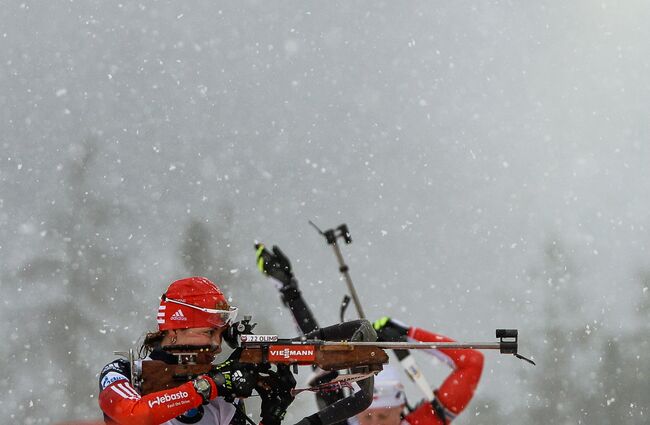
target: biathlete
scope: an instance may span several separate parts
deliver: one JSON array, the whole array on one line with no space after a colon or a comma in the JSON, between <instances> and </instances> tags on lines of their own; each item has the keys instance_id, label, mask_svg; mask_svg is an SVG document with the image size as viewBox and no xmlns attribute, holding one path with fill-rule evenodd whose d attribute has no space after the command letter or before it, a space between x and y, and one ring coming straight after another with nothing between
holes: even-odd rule
<instances>
[{"instance_id":1,"label":"biathlete","mask_svg":"<svg viewBox=\"0 0 650 425\"><path fill-rule=\"evenodd\" d=\"M278 369L278 373L284 373L283 379L284 387L265 392L256 386L257 376L251 365L241 364L234 359L230 359L211 368L210 372L172 388L143 395L131 379L131 363L124 359L118 359L105 366L99 375L99 403L106 423L127 425L188 424L213 425L244 424L247 416L239 399L249 397L255 388L261 397L261 425L279 425L293 397L290 392L295 386L295 381L290 371ZM202 354L200 362L210 364L221 351L222 337L236 317L237 309L229 304L221 291L213 282L203 277L190 277L172 282L161 298L157 316L158 330L146 335L140 351L141 358L135 362L135 375L143 362L161 360L171 365L178 363L178 357L171 352L201 350Z\"/></svg>"},{"instance_id":2,"label":"biathlete","mask_svg":"<svg viewBox=\"0 0 650 425\"><path fill-rule=\"evenodd\" d=\"M467 407L473 396L480 379L484 361L482 353L476 350L460 349L431 349L425 351L442 360L451 367L452 371L438 388L434 390L432 400L423 399L414 408L410 407L406 400L403 386L398 377L396 370L389 366L375 377L373 401L368 409L347 421L351 425L407 425L447 425ZM307 334L319 328L317 321L303 298L289 260L277 246L273 246L272 251L267 250L261 243L256 248L257 265L261 272L274 279L276 286L280 293L283 304L290 309L297 325L303 334ZM373 323L379 341L454 342L449 337L420 328L404 324L396 320L385 317ZM333 402L342 396L340 392L317 392L317 401L320 407ZM321 374L320 379L328 374Z\"/></svg>"}]
</instances>

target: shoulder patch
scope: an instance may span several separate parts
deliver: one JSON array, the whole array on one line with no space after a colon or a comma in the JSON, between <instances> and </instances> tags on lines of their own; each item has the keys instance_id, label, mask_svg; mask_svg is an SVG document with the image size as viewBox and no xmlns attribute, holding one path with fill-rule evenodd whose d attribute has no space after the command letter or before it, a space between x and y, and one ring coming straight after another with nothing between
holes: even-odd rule
<instances>
[{"instance_id":1,"label":"shoulder patch","mask_svg":"<svg viewBox=\"0 0 650 425\"><path fill-rule=\"evenodd\" d=\"M109 364L104 367L100 373L99 382L100 380L100 391L104 389L114 382L121 380L125 380L129 381L131 372L130 369L130 365L128 361L124 359L118 359Z\"/></svg>"},{"instance_id":2,"label":"shoulder patch","mask_svg":"<svg viewBox=\"0 0 650 425\"><path fill-rule=\"evenodd\" d=\"M102 379L101 377L100 386L100 390L104 389L113 383L121 380L125 380L128 381L128 377L127 377L122 374L110 371Z\"/></svg>"}]
</instances>

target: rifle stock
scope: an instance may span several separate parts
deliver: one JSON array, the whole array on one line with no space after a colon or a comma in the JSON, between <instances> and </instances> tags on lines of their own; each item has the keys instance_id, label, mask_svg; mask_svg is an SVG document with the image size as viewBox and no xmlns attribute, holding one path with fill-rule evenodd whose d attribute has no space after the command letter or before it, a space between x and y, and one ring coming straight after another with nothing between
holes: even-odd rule
<instances>
[{"instance_id":1,"label":"rifle stock","mask_svg":"<svg viewBox=\"0 0 650 425\"><path fill-rule=\"evenodd\" d=\"M375 346L352 346L344 344L336 345L292 345L270 344L253 347L245 347L242 352L239 361L243 363L255 364L274 363L305 365L314 365L324 370L331 371L351 368L365 365L374 371L382 370L382 365L388 363L388 357L385 351Z\"/></svg>"},{"instance_id":2,"label":"rifle stock","mask_svg":"<svg viewBox=\"0 0 650 425\"><path fill-rule=\"evenodd\" d=\"M240 351L237 361L256 366L265 366L267 371L270 364L301 365L312 365L328 371L332 371L362 367L368 372L379 372L389 359L385 349L493 349L505 354L513 354L519 358L534 364L534 362L518 354L518 335L516 329L498 329L496 335L500 340L496 342L478 342L470 343L448 342L394 342L348 341L339 342L323 340L280 340L274 335L241 335ZM142 361L140 384L142 394L173 388L212 370L213 365L204 361L198 361L188 353L183 353L184 357L179 357L179 364L170 364L157 360Z\"/></svg>"},{"instance_id":3,"label":"rifle stock","mask_svg":"<svg viewBox=\"0 0 650 425\"><path fill-rule=\"evenodd\" d=\"M270 343L243 347L238 359L240 363L255 365L284 364L289 365L314 365L326 370L338 370L359 367L367 367L369 371L376 372L382 370L382 365L388 363L388 357L385 351L375 346L352 346L345 344L323 345L290 345L278 343ZM159 360L142 361L140 385L142 395L176 387L203 374L209 373L213 369L213 364L169 364Z\"/></svg>"},{"instance_id":4,"label":"rifle stock","mask_svg":"<svg viewBox=\"0 0 650 425\"><path fill-rule=\"evenodd\" d=\"M148 360L142 362L140 383L141 387L141 394L143 395L176 387L203 374L210 372L213 366L212 364L168 364L159 360Z\"/></svg>"}]
</instances>

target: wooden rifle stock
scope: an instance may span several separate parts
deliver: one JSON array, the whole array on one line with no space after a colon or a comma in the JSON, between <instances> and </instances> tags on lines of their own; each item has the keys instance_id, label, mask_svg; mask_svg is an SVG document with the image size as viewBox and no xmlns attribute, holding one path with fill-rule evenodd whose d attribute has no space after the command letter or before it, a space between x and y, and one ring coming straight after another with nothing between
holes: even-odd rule
<instances>
[{"instance_id":1,"label":"wooden rifle stock","mask_svg":"<svg viewBox=\"0 0 650 425\"><path fill-rule=\"evenodd\" d=\"M321 345L291 345L279 343L270 343L266 344L253 344L242 347L238 362L257 366L273 364L300 365L315 365L327 371L346 369L362 366L367 367L369 371L380 371L383 364L388 363L389 358L384 350L375 346L354 346L345 344ZM207 374L213 369L213 364L195 364L191 363L169 364L159 360L142 360L140 384L141 394L143 395L176 387L203 374Z\"/></svg>"},{"instance_id":2,"label":"wooden rifle stock","mask_svg":"<svg viewBox=\"0 0 650 425\"><path fill-rule=\"evenodd\" d=\"M373 371L378 371L382 369L382 365L388 363L388 356L384 350L375 346L353 346L344 344L336 345L295 345L273 344L261 344L257 346L246 346L243 350L239 359L240 363L256 364L273 363L305 365L315 365L324 370L332 371L363 366L367 366Z\"/></svg>"},{"instance_id":3,"label":"wooden rifle stock","mask_svg":"<svg viewBox=\"0 0 650 425\"><path fill-rule=\"evenodd\" d=\"M176 387L196 378L200 375L208 373L212 368L213 364L169 364L159 360L144 360L142 364L140 385L141 387L141 394L143 395Z\"/></svg>"}]
</instances>

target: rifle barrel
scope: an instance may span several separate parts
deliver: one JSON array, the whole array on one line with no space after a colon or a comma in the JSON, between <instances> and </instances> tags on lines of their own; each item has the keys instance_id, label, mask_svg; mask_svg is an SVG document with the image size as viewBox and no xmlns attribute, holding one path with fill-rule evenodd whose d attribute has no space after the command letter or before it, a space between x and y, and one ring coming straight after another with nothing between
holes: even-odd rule
<instances>
[{"instance_id":1,"label":"rifle barrel","mask_svg":"<svg viewBox=\"0 0 650 425\"><path fill-rule=\"evenodd\" d=\"M272 345L276 344L302 346L308 345L319 346L336 346L341 347L370 346L382 349L476 349L480 350L487 349L495 349L500 350L507 347L516 350L516 342L503 341L501 342L471 342L467 343L457 342L382 342L360 341L334 341L307 339L302 340L280 339L273 335L264 335L256 336L250 335L251 338L259 337L270 339L262 340L254 340L242 341L242 346L248 346L253 347L267 344ZM277 338L272 341L270 338Z\"/></svg>"},{"instance_id":2,"label":"rifle barrel","mask_svg":"<svg viewBox=\"0 0 650 425\"><path fill-rule=\"evenodd\" d=\"M497 350L502 348L501 342L472 342L468 343L450 342L378 342L356 341L346 342L323 341L320 345L331 346L339 345L350 346L375 346L384 349L497 349Z\"/></svg>"}]
</instances>

